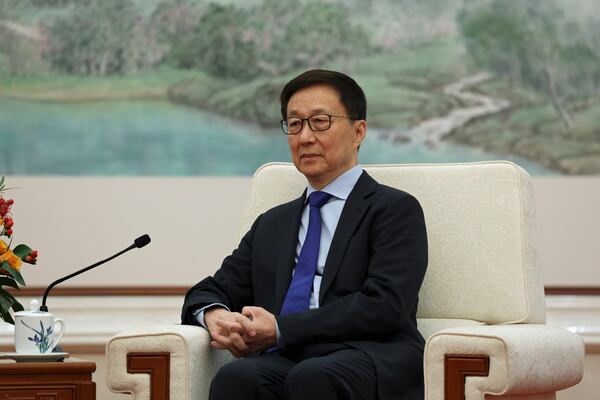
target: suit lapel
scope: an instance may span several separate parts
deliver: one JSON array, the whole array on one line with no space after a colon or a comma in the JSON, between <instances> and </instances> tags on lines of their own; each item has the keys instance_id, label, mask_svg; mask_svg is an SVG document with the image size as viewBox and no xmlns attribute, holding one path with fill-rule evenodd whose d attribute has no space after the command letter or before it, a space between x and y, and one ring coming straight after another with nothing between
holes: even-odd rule
<instances>
[{"instance_id":1,"label":"suit lapel","mask_svg":"<svg viewBox=\"0 0 600 400\"><path fill-rule=\"evenodd\" d=\"M276 275L275 300L276 314L279 314L285 295L290 284L295 263L294 261L298 239L298 233L305 201L306 189L302 196L292 202L288 205L290 209L282 215L281 226L279 233L279 237L275 239L275 243L279 243L276 247Z\"/></svg>"},{"instance_id":2,"label":"suit lapel","mask_svg":"<svg viewBox=\"0 0 600 400\"><path fill-rule=\"evenodd\" d=\"M325 265L319 293L319 304L322 304L325 295L335 278L339 269L351 237L370 206L369 195L374 192L377 183L365 172L363 172L347 199L334 234Z\"/></svg>"}]
</instances>

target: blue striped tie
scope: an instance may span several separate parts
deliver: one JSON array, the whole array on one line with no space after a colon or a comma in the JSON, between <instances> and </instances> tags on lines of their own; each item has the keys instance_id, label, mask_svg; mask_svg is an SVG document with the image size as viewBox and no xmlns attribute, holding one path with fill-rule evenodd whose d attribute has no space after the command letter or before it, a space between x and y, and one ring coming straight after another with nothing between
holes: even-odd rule
<instances>
[{"instance_id":1,"label":"blue striped tie","mask_svg":"<svg viewBox=\"0 0 600 400\"><path fill-rule=\"evenodd\" d=\"M300 252L292 279L282 306L280 315L295 313L305 311L309 309L310 296L316 271L319 252L321 231L321 219L320 208L331 198L330 194L319 191L312 192L308 199L310 206L308 227L306 237Z\"/></svg>"}]
</instances>

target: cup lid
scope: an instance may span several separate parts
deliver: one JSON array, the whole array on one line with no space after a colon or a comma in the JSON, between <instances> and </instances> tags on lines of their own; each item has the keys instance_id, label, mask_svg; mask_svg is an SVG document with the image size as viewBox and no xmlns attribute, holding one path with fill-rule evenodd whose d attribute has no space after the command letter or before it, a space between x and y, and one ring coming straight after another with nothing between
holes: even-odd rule
<instances>
[{"instance_id":1,"label":"cup lid","mask_svg":"<svg viewBox=\"0 0 600 400\"><path fill-rule=\"evenodd\" d=\"M30 309L29 311L23 310L25 311L20 311L15 313L15 316L26 317L52 316L52 314L45 312L39 310L39 303L36 299L32 299L30 303Z\"/></svg>"}]
</instances>

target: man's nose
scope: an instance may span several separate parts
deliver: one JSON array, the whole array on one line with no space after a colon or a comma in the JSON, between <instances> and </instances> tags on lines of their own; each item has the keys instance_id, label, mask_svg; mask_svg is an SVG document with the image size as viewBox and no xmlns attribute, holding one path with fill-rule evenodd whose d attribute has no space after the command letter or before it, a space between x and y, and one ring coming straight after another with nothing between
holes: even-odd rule
<instances>
[{"instance_id":1,"label":"man's nose","mask_svg":"<svg viewBox=\"0 0 600 400\"><path fill-rule=\"evenodd\" d=\"M311 128L308 122L309 121L305 121L300 132L298 133L300 141L303 143L309 143L314 141L315 139L315 133Z\"/></svg>"}]
</instances>

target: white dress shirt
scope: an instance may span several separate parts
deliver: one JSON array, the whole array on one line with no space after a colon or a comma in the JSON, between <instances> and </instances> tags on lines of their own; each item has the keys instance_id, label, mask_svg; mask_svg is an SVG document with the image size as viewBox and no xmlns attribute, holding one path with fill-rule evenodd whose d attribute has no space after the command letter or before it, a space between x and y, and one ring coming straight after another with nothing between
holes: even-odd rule
<instances>
[{"instance_id":1,"label":"white dress shirt","mask_svg":"<svg viewBox=\"0 0 600 400\"><path fill-rule=\"evenodd\" d=\"M332 196L326 204L321 207L321 218L322 222L319 252L317 264L317 269L313 283L313 290L311 294L309 308L311 309L318 308L320 284L329 250L340 217L344 206L347 199L363 171L361 166L357 165L341 175L321 190ZM305 202L305 206L302 215L298 236L295 263L299 255L307 233L309 217L308 195L318 190L309 185L307 189L307 194Z\"/></svg>"}]
</instances>

